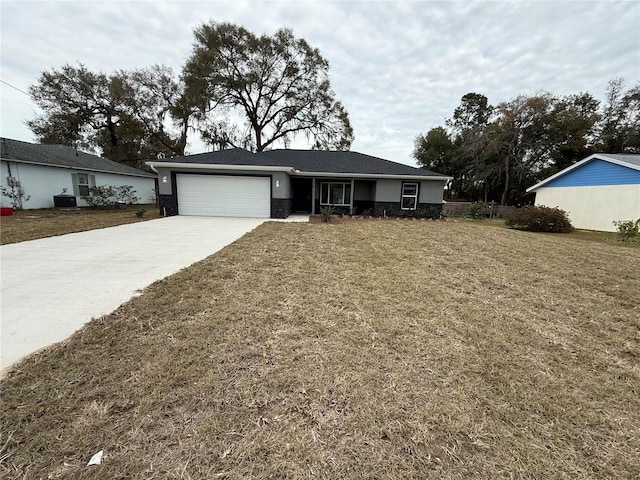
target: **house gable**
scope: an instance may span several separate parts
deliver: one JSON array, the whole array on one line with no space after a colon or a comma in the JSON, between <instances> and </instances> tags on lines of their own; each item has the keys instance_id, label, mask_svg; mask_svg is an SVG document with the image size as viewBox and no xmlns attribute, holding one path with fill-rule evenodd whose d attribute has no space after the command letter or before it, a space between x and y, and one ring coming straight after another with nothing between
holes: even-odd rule
<instances>
[{"instance_id":1,"label":"house gable","mask_svg":"<svg viewBox=\"0 0 640 480\"><path fill-rule=\"evenodd\" d=\"M619 185L640 184L640 170L636 170L622 165L603 160L598 158L594 158L580 167L554 179L544 185L546 187L568 187L591 186Z\"/></svg>"},{"instance_id":2,"label":"house gable","mask_svg":"<svg viewBox=\"0 0 640 480\"><path fill-rule=\"evenodd\" d=\"M564 177L579 171L587 165L597 160L596 166L594 170L588 170L586 174L580 174L567 182L571 183L575 181L576 185L564 185L561 183L555 183L554 187L579 186L631 185L638 184L635 174L628 173L620 175L627 170L615 169L607 165L619 166L631 171L640 171L640 155L636 154L594 154L586 158L526 189L527 193L534 192L542 187L546 187ZM621 181L619 177L624 177L623 183L586 183L589 182L606 182L608 177L614 181ZM625 180L628 178L632 180Z\"/></svg>"}]
</instances>

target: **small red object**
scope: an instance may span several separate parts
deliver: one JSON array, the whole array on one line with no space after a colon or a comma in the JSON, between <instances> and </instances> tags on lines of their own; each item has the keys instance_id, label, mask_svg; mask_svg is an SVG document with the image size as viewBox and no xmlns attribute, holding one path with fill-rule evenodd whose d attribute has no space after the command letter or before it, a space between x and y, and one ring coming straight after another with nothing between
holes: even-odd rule
<instances>
[{"instance_id":1,"label":"small red object","mask_svg":"<svg viewBox=\"0 0 640 480\"><path fill-rule=\"evenodd\" d=\"M13 213L13 208L11 207L0 207L0 216L11 216Z\"/></svg>"}]
</instances>

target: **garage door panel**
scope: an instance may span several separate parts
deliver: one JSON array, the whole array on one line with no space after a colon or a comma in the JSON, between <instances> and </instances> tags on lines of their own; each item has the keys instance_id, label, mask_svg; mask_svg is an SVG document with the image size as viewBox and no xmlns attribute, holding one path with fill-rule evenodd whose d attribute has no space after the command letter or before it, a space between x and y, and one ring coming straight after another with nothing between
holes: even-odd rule
<instances>
[{"instance_id":1,"label":"garage door panel","mask_svg":"<svg viewBox=\"0 0 640 480\"><path fill-rule=\"evenodd\" d=\"M222 176L185 174L177 174L176 181L179 214L184 215L215 216L228 216L270 218L270 178L266 177Z\"/></svg>"}]
</instances>

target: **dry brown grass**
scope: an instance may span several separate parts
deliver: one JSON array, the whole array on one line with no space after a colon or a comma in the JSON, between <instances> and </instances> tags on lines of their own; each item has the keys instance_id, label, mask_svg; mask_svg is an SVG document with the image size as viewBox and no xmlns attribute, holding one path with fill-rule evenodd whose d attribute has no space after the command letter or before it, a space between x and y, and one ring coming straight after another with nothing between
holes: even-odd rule
<instances>
[{"instance_id":1,"label":"dry brown grass","mask_svg":"<svg viewBox=\"0 0 640 480\"><path fill-rule=\"evenodd\" d=\"M157 205L131 205L123 209L105 209L85 208L69 210L49 209L24 210L16 211L12 216L0 217L0 244L8 244L77 232L109 227L153 219L159 217ZM135 212L141 209L145 209L144 217L140 218L136 217Z\"/></svg>"},{"instance_id":2,"label":"dry brown grass","mask_svg":"<svg viewBox=\"0 0 640 480\"><path fill-rule=\"evenodd\" d=\"M488 227L467 222L363 221L340 225L267 223L217 254L154 285L110 315L95 320L65 342L27 359L2 384L0 471L5 478L221 478L232 479L255 478L637 478L640 474L640 345L640 250ZM85 467L89 457L102 448L106 452L102 466Z\"/></svg>"},{"instance_id":3,"label":"dry brown grass","mask_svg":"<svg viewBox=\"0 0 640 480\"><path fill-rule=\"evenodd\" d=\"M607 243L624 247L629 247L636 248L640 245L636 242L621 242L616 232L610 232L591 230L576 229L571 232L562 234L562 238L567 239L572 239L603 243ZM491 226L503 228L508 228L503 219L479 220L485 226ZM556 233L551 233L537 232L543 236L549 236L553 237L557 235ZM467 221L478 222L474 220L460 219L457 221Z\"/></svg>"}]
</instances>

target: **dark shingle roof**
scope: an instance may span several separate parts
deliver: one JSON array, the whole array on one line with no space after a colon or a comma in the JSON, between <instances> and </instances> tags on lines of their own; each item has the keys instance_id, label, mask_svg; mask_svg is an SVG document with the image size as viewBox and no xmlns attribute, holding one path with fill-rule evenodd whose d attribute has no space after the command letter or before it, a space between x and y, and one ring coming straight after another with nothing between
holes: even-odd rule
<instances>
[{"instance_id":1,"label":"dark shingle roof","mask_svg":"<svg viewBox=\"0 0 640 480\"><path fill-rule=\"evenodd\" d=\"M293 150L285 149L273 150L255 154L240 148L232 149L174 158L163 159L151 162L157 165L164 163L200 164L289 167L302 172L371 175L427 176L449 178L445 175L423 169L414 167L351 151Z\"/></svg>"},{"instance_id":2,"label":"dark shingle roof","mask_svg":"<svg viewBox=\"0 0 640 480\"><path fill-rule=\"evenodd\" d=\"M290 150L271 150L260 154L271 159L276 159L298 170L308 172L322 172L356 174L401 175L432 176L447 176L435 172L402 164L360 153L351 151Z\"/></svg>"},{"instance_id":3,"label":"dark shingle roof","mask_svg":"<svg viewBox=\"0 0 640 480\"><path fill-rule=\"evenodd\" d=\"M20 162L71 168L79 170L96 171L144 177L155 178L155 176L141 170L119 163L94 155L79 151L72 147L61 145L54 145L36 144L4 138L0 138L0 157L4 160L8 160Z\"/></svg>"},{"instance_id":4,"label":"dark shingle roof","mask_svg":"<svg viewBox=\"0 0 640 480\"><path fill-rule=\"evenodd\" d=\"M171 163L225 165L240 165L263 166L265 165L274 166L277 164L267 162L265 158L257 154L252 153L242 148L232 148L232 149L196 154L180 157L175 157L155 160L151 162L152 164Z\"/></svg>"}]
</instances>

